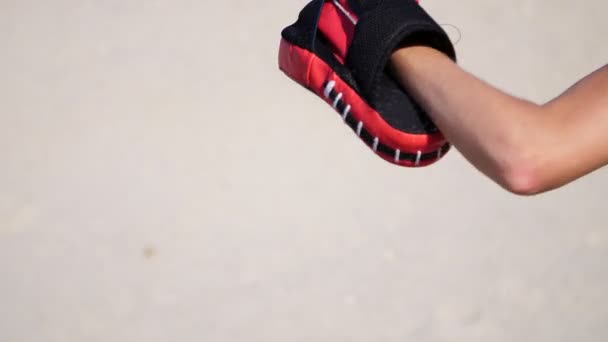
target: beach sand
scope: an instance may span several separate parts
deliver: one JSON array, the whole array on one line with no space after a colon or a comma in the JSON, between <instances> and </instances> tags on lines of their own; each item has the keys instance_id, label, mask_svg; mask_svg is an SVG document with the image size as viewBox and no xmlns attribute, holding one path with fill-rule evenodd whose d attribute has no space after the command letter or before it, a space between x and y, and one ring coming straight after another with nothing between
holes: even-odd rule
<instances>
[{"instance_id":1,"label":"beach sand","mask_svg":"<svg viewBox=\"0 0 608 342\"><path fill-rule=\"evenodd\" d=\"M608 169L601 170L560 190L529 199L510 195L479 174L455 149L439 163L424 169L396 168L373 155L326 104L285 77L276 67L280 29L294 21L305 0L142 1L4 0L0 6L0 341L227 342L510 341L573 341L602 342L608 340ZM561 0L461 1L425 0L422 5L441 23L456 25L463 36L457 47L461 66L512 94L542 103L608 61L608 2L601 0L578 2Z\"/></svg>"}]
</instances>

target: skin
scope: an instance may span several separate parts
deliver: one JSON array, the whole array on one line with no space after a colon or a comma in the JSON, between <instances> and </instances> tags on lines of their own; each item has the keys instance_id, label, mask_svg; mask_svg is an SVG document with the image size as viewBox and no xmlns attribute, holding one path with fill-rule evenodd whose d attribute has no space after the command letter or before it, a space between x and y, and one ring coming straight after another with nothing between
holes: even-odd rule
<instances>
[{"instance_id":1,"label":"skin","mask_svg":"<svg viewBox=\"0 0 608 342\"><path fill-rule=\"evenodd\" d=\"M608 64L576 83L568 90L551 101L540 105L508 95L462 69L442 53L427 47L415 46L400 49L394 52L391 58L391 66L397 78L404 88L410 92L428 113L450 142L479 170L505 189L519 195L532 195L558 188L608 164Z\"/></svg>"}]
</instances>

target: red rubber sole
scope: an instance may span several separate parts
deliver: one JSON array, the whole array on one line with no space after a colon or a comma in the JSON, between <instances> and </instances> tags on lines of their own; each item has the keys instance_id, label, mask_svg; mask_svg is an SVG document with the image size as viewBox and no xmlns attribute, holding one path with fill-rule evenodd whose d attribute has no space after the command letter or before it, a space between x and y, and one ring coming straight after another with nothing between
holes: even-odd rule
<instances>
[{"instance_id":1,"label":"red rubber sole","mask_svg":"<svg viewBox=\"0 0 608 342\"><path fill-rule=\"evenodd\" d=\"M347 113L358 122L355 132L360 136L363 129L374 138L373 143L366 143L378 156L389 162L400 166L411 167L418 167L427 166L434 163L443 157L449 151L450 146L440 132L433 134L409 134L393 128L372 108L345 82L333 71L331 67L313 53L282 39L280 43L279 54L279 68L289 77L302 86L308 89L334 108L337 101L343 101L352 109ZM379 143L390 148L394 153L388 154L376 149ZM327 92L329 83L334 94L339 94L338 99L330 97Z\"/></svg>"}]
</instances>

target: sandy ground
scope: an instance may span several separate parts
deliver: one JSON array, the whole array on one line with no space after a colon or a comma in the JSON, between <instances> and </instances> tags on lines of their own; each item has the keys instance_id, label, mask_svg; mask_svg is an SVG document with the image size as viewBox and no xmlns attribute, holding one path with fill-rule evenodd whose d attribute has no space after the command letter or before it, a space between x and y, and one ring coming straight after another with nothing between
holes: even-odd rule
<instances>
[{"instance_id":1,"label":"sandy ground","mask_svg":"<svg viewBox=\"0 0 608 342\"><path fill-rule=\"evenodd\" d=\"M371 154L325 104L284 77L276 68L279 29L293 21L304 0L140 1L1 0L0 15L0 342L135 341L293 342L420 341L608 341L608 170L602 170L561 190L535 198L515 198L482 177L455 150L433 167L416 170L393 167ZM457 47L461 65L509 92L537 101L547 100L608 60L608 3L603 0L426 1L424 5L440 22L458 25L464 37Z\"/></svg>"}]
</instances>

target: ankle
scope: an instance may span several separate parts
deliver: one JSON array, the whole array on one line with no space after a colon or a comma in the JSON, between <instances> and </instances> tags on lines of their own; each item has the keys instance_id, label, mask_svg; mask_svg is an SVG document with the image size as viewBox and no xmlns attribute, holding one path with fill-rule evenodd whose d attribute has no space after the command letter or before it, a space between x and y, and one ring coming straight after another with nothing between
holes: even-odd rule
<instances>
[{"instance_id":1,"label":"ankle","mask_svg":"<svg viewBox=\"0 0 608 342\"><path fill-rule=\"evenodd\" d=\"M432 48L425 46L420 46L411 46L400 48L394 51L391 56L390 61L393 64L397 62L402 63L406 62L407 63L427 58L431 58L438 55L443 55L442 53ZM447 58L447 56L444 57Z\"/></svg>"}]
</instances>

